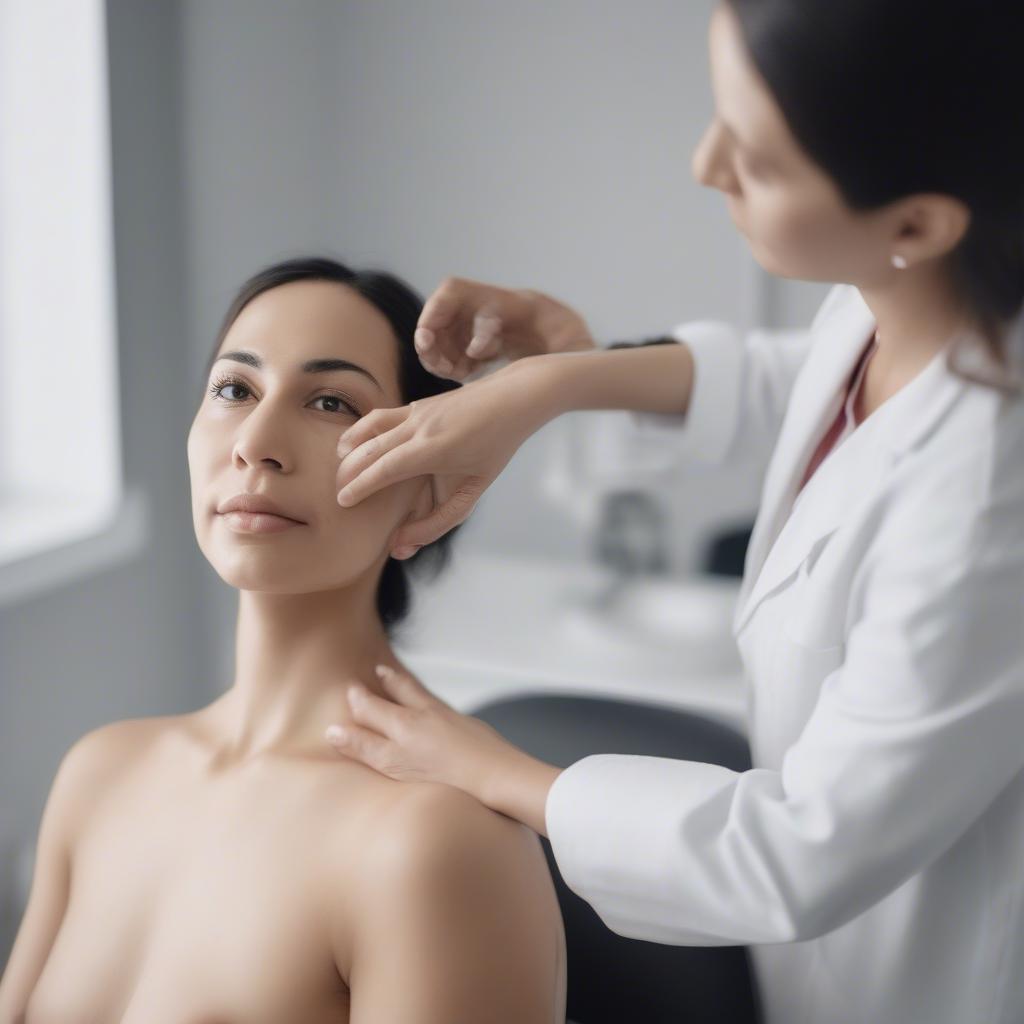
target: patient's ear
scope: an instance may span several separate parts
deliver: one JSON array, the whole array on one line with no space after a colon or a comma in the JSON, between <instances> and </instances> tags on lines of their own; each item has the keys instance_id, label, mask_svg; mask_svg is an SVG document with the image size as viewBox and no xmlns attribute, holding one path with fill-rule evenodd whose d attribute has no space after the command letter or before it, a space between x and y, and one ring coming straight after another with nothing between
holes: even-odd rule
<instances>
[{"instance_id":1,"label":"patient's ear","mask_svg":"<svg viewBox=\"0 0 1024 1024\"><path fill-rule=\"evenodd\" d=\"M434 501L431 475L414 478L417 486L413 494L412 505L409 511L391 537L389 553L392 557L397 549L403 546L399 540L403 525L428 517L434 510Z\"/></svg>"}]
</instances>

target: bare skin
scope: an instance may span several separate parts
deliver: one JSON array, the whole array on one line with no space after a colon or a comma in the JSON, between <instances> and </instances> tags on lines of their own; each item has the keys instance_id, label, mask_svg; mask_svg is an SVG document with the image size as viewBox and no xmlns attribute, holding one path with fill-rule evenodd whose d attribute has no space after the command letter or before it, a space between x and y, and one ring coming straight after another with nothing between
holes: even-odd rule
<instances>
[{"instance_id":1,"label":"bare skin","mask_svg":"<svg viewBox=\"0 0 1024 1024\"><path fill-rule=\"evenodd\" d=\"M212 383L228 364L241 382L204 395L188 438L194 524L199 545L218 574L239 592L235 681L219 699L193 714L114 723L87 734L64 756L44 812L29 903L0 986L0 1023L251 1024L283 1022L560 1024L565 1006L564 932L553 884L536 833L448 784L391 780L332 749L323 736L328 723L351 721L345 690L357 680L378 697L385 693L371 670L378 663L400 668L374 604L377 579L400 525L421 507L430 481L411 479L351 512L335 504L336 442L341 431L366 409L400 404L395 340L385 316L344 284L292 281L255 298L231 327L220 351L253 351L263 365L215 363ZM217 505L242 490L271 497L302 523L277 534L242 533L224 521ZM339 369L307 378L298 365L314 358L344 359L367 370Z\"/></svg>"},{"instance_id":2,"label":"bare skin","mask_svg":"<svg viewBox=\"0 0 1024 1024\"><path fill-rule=\"evenodd\" d=\"M75 885L24 1017L25 1022L125 1021L224 1024L239 1022L324 1021L562 1020L564 1013L564 939L551 882L535 834L507 818L496 815L448 786L395 783L354 762L313 751L306 757L266 755L225 771L212 767L208 709L193 715L116 723L90 734L75 782L89 805L61 824L71 833L70 862ZM16 948L9 968L24 970L23 951Z\"/></svg>"}]
</instances>

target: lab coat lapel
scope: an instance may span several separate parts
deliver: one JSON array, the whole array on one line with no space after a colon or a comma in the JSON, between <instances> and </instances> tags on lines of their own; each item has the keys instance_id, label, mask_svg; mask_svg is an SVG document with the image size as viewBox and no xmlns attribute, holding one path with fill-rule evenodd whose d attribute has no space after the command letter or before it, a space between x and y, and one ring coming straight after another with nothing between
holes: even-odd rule
<instances>
[{"instance_id":1,"label":"lab coat lapel","mask_svg":"<svg viewBox=\"0 0 1024 1024\"><path fill-rule=\"evenodd\" d=\"M808 508L807 503L799 500L800 520L789 516L799 480L815 448L840 407L844 386L877 323L857 290L852 289L851 299L815 326L815 336L805 369L794 385L774 453L766 473L760 505L745 560L744 577L734 614L733 631L737 636L761 600L797 568L816 540L834 529L842 512L838 501L828 500L829 492L823 488L817 493L821 499ZM829 465L827 458L807 486Z\"/></svg>"},{"instance_id":2,"label":"lab coat lapel","mask_svg":"<svg viewBox=\"0 0 1024 1024\"><path fill-rule=\"evenodd\" d=\"M845 386L877 323L858 289L851 289L851 299L815 327L816 337L805 370L795 384L763 488L761 506L748 547L743 581L734 614L733 633L737 637L762 600L792 576L815 546L827 538L858 505L876 490L899 457L927 433L963 388L959 378L947 373L943 349L920 374L887 400L827 457L798 496L797 486L811 456L844 400Z\"/></svg>"}]
</instances>

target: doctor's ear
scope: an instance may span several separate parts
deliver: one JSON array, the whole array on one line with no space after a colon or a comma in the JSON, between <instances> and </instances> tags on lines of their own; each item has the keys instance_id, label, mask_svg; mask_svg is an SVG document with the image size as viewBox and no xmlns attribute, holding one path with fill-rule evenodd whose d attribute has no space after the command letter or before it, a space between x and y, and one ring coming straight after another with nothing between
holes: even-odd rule
<instances>
[{"instance_id":1,"label":"doctor's ear","mask_svg":"<svg viewBox=\"0 0 1024 1024\"><path fill-rule=\"evenodd\" d=\"M389 554L393 557L400 557L395 553L400 551L405 546L403 536L404 528L407 524L421 520L427 517L434 511L435 507L433 488L433 478L429 475L415 478L416 488L413 495L412 505L409 511L391 537L390 542Z\"/></svg>"},{"instance_id":2,"label":"doctor's ear","mask_svg":"<svg viewBox=\"0 0 1024 1024\"><path fill-rule=\"evenodd\" d=\"M922 194L908 198L899 214L900 226L897 238L893 239L892 247L911 265L930 259L941 257L956 248L970 226L971 212L966 203L954 197L943 194Z\"/></svg>"}]
</instances>

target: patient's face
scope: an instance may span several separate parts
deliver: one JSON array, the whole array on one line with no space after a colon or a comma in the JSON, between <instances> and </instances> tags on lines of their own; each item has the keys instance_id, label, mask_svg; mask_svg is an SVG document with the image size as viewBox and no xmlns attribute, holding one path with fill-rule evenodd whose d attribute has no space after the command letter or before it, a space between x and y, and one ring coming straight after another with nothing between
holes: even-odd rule
<instances>
[{"instance_id":1,"label":"patient's face","mask_svg":"<svg viewBox=\"0 0 1024 1024\"><path fill-rule=\"evenodd\" d=\"M259 359L260 367L225 358L215 360L187 440L193 519L200 548L221 577L235 588L280 593L304 593L347 586L371 572L374 580L396 530L416 507L415 501L429 483L423 476L384 488L350 509L336 502L337 441L342 432L373 408L403 405L398 382L398 345L388 321L372 304L346 285L324 281L299 281L265 291L246 306L226 334L217 356L244 351ZM237 518L217 514L218 505L242 491L270 497L301 524L273 533L241 532ZM348 361L356 368L304 373L304 362L327 359Z\"/></svg>"}]
</instances>

